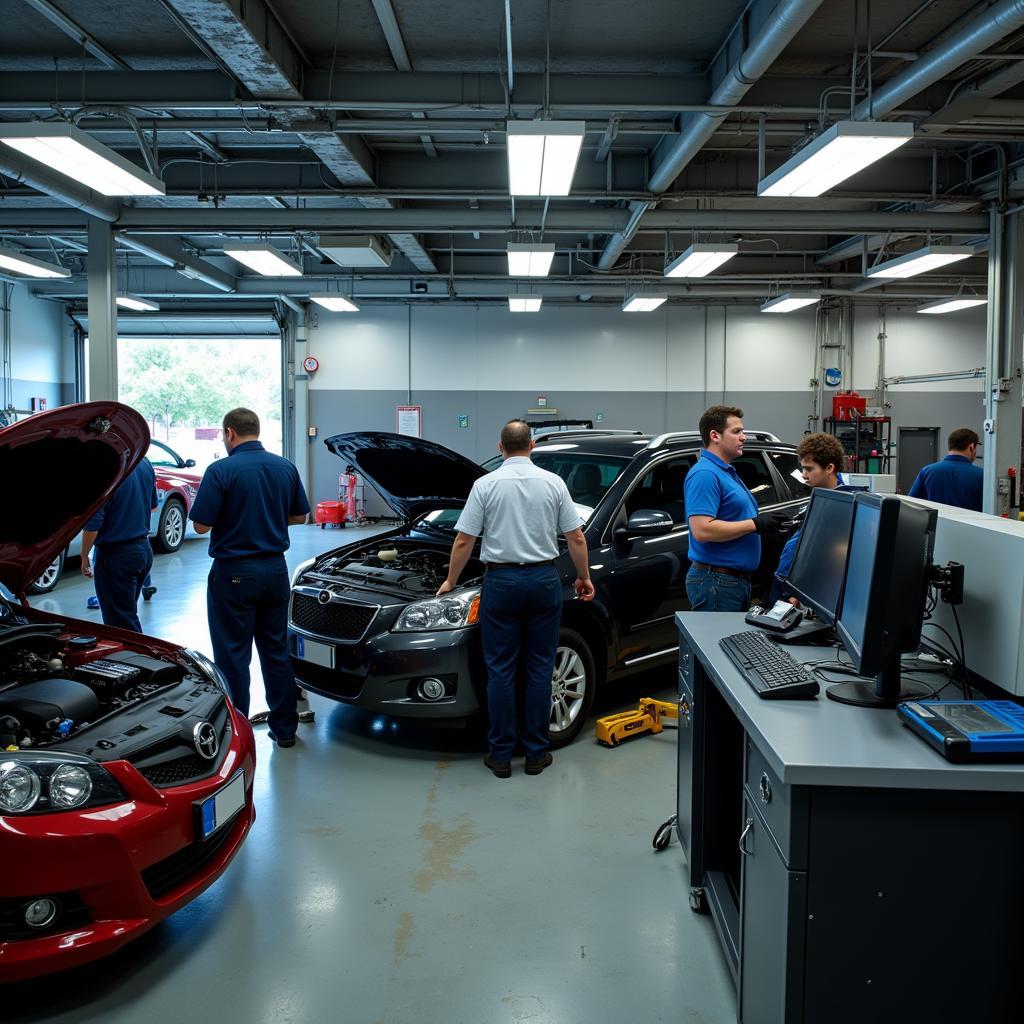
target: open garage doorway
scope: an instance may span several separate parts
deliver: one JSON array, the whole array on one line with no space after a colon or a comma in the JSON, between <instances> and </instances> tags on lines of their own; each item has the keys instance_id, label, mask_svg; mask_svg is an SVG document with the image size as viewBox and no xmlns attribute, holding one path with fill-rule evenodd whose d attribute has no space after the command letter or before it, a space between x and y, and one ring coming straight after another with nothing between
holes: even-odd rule
<instances>
[{"instance_id":1,"label":"open garage doorway","mask_svg":"<svg viewBox=\"0 0 1024 1024\"><path fill-rule=\"evenodd\" d=\"M226 455L221 436L221 417L230 409L241 405L256 412L262 424L261 440L267 450L282 455L282 409L281 342L279 337L122 337L118 339L118 399L139 411L148 420L152 438L187 460L193 460L198 471Z\"/></svg>"}]
</instances>

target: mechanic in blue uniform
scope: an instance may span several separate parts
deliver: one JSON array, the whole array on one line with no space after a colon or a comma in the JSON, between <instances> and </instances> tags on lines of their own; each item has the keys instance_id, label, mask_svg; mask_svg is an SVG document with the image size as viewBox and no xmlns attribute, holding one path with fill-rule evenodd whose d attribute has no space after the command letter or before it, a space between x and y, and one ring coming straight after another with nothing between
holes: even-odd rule
<instances>
[{"instance_id":1,"label":"mechanic in blue uniform","mask_svg":"<svg viewBox=\"0 0 1024 1024\"><path fill-rule=\"evenodd\" d=\"M99 606L104 624L142 633L136 605L154 560L149 538L151 515L157 505L155 475L149 460L144 458L107 501L86 523L82 534L81 563L83 576L94 579ZM95 567L90 565L90 554L94 546L96 551Z\"/></svg>"},{"instance_id":2,"label":"mechanic in blue uniform","mask_svg":"<svg viewBox=\"0 0 1024 1024\"><path fill-rule=\"evenodd\" d=\"M974 465L980 435L968 428L957 428L951 432L948 438L948 453L941 461L927 465L921 469L909 492L909 497L917 497L970 510L982 511L984 470Z\"/></svg>"},{"instance_id":3,"label":"mechanic in blue uniform","mask_svg":"<svg viewBox=\"0 0 1024 1024\"><path fill-rule=\"evenodd\" d=\"M700 418L699 429L704 447L696 464L687 474L684 485L685 507L689 525L688 553L691 563L686 579L686 592L692 611L744 611L749 607L751 592L751 575L761 560L761 534L779 534L786 513L759 512L757 501L738 475L732 463L742 455L745 441L741 409L722 405L708 408Z\"/></svg>"},{"instance_id":4,"label":"mechanic in blue uniform","mask_svg":"<svg viewBox=\"0 0 1024 1024\"><path fill-rule=\"evenodd\" d=\"M288 649L287 618L290 584L284 553L289 546L288 526L304 523L311 508L294 464L265 450L259 439L259 417L249 409L236 408L223 417L223 438L229 457L215 462L206 470L189 514L199 534L212 531L209 553L214 561L208 580L207 608L214 660L227 679L235 707L248 717L250 702L250 665L254 640L259 655L269 710L268 721L271 736L281 748L294 746L297 721L297 690Z\"/></svg>"},{"instance_id":5,"label":"mechanic in blue uniform","mask_svg":"<svg viewBox=\"0 0 1024 1024\"><path fill-rule=\"evenodd\" d=\"M841 444L833 435L825 433L813 433L805 436L797 446L797 453L804 482L812 488L851 490L839 478L845 454ZM777 600L785 594L785 581L789 575L802 529L802 525L789 539L782 551L770 594L770 600ZM796 603L795 599L790 599L792 603Z\"/></svg>"}]
</instances>

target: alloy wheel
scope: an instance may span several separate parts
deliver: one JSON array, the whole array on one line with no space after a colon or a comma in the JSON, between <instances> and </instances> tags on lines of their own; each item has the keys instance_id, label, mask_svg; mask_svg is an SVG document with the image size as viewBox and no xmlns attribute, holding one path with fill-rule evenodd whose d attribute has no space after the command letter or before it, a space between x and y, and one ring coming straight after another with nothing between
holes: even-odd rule
<instances>
[{"instance_id":1,"label":"alloy wheel","mask_svg":"<svg viewBox=\"0 0 1024 1024\"><path fill-rule=\"evenodd\" d=\"M181 543L184 530L184 516L179 506L175 504L166 511L163 534L165 543L169 548L175 548Z\"/></svg>"},{"instance_id":2,"label":"alloy wheel","mask_svg":"<svg viewBox=\"0 0 1024 1024\"><path fill-rule=\"evenodd\" d=\"M577 650L567 646L558 646L556 653L552 682L552 698L550 730L553 734L569 730L576 721L584 706L588 685L586 670L583 660Z\"/></svg>"}]
</instances>

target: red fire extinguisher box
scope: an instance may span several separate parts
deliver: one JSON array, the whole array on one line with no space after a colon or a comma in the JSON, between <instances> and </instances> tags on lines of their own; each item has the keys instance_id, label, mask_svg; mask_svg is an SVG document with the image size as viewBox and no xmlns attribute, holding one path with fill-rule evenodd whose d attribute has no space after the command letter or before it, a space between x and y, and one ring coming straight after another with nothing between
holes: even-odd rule
<instances>
[{"instance_id":1,"label":"red fire extinguisher box","mask_svg":"<svg viewBox=\"0 0 1024 1024\"><path fill-rule=\"evenodd\" d=\"M833 399L833 417L838 420L852 420L864 415L867 403L867 399L854 391L841 391L834 394Z\"/></svg>"}]
</instances>

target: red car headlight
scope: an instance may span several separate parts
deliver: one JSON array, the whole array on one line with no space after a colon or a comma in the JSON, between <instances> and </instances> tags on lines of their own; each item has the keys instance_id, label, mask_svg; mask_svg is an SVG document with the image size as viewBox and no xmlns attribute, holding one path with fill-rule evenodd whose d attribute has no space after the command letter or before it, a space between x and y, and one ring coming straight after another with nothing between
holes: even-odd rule
<instances>
[{"instance_id":1,"label":"red car headlight","mask_svg":"<svg viewBox=\"0 0 1024 1024\"><path fill-rule=\"evenodd\" d=\"M0 815L17 815L53 813L115 803L128 798L122 788L102 766L82 756L20 751L0 756Z\"/></svg>"}]
</instances>

